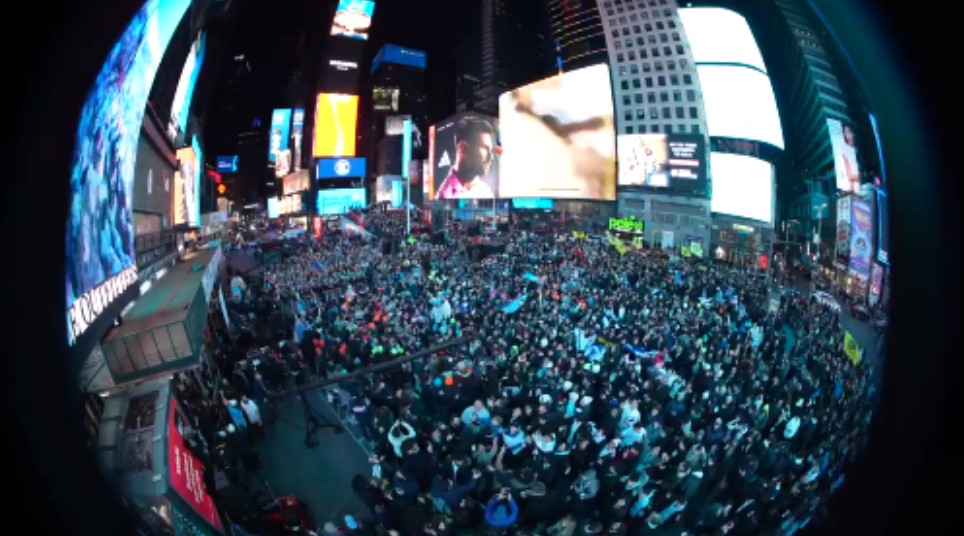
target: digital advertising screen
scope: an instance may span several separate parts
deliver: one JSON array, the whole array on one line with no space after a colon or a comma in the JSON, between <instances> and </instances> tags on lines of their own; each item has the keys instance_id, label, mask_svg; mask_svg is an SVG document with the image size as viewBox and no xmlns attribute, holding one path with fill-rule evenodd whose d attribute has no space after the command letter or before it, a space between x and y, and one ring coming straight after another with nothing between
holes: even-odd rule
<instances>
[{"instance_id":1,"label":"digital advertising screen","mask_svg":"<svg viewBox=\"0 0 964 536\"><path fill-rule=\"evenodd\" d=\"M370 0L340 0L335 13L330 35L362 40L367 40L375 6L375 2Z\"/></svg>"},{"instance_id":2,"label":"digital advertising screen","mask_svg":"<svg viewBox=\"0 0 964 536\"><path fill-rule=\"evenodd\" d=\"M291 142L290 146L292 155L291 159L292 169L293 172L301 171L302 149L303 140L304 120L305 113L304 109L294 109L292 117L291 136Z\"/></svg>"},{"instance_id":3,"label":"digital advertising screen","mask_svg":"<svg viewBox=\"0 0 964 536\"><path fill-rule=\"evenodd\" d=\"M391 87L379 87L375 86L372 91L373 103L373 109L377 111L398 111L399 107L400 89Z\"/></svg>"},{"instance_id":4,"label":"digital advertising screen","mask_svg":"<svg viewBox=\"0 0 964 536\"><path fill-rule=\"evenodd\" d=\"M422 176L423 168L424 164L422 160L412 160L409 164L409 172L408 179L412 185L414 192L416 185L420 191L421 190L423 177Z\"/></svg>"},{"instance_id":5,"label":"digital advertising screen","mask_svg":"<svg viewBox=\"0 0 964 536\"><path fill-rule=\"evenodd\" d=\"M288 195L308 190L310 187L310 179L307 170L303 170L301 171L292 173L284 178L282 181L282 195Z\"/></svg>"},{"instance_id":6,"label":"digital advertising screen","mask_svg":"<svg viewBox=\"0 0 964 536\"><path fill-rule=\"evenodd\" d=\"M544 198L521 198L521 199L512 199L512 207L516 209L524 209L547 210L553 209L554 203L552 199Z\"/></svg>"},{"instance_id":7,"label":"digital advertising screen","mask_svg":"<svg viewBox=\"0 0 964 536\"><path fill-rule=\"evenodd\" d=\"M390 204L392 208L398 208L404 206L405 200L405 182L401 179L395 178L391 184Z\"/></svg>"},{"instance_id":8,"label":"digital advertising screen","mask_svg":"<svg viewBox=\"0 0 964 536\"><path fill-rule=\"evenodd\" d=\"M386 44L380 50L372 62L371 73L376 72L379 66L384 63L390 63L412 67L418 69L425 69L427 65L427 53L423 51L390 44Z\"/></svg>"},{"instance_id":9,"label":"digital advertising screen","mask_svg":"<svg viewBox=\"0 0 964 536\"><path fill-rule=\"evenodd\" d=\"M338 215L347 213L356 208L363 208L367 206L366 193L364 188L345 188L341 189L326 189L317 191L317 210L319 215Z\"/></svg>"},{"instance_id":10,"label":"digital advertising screen","mask_svg":"<svg viewBox=\"0 0 964 536\"><path fill-rule=\"evenodd\" d=\"M411 115L391 115L385 117L385 136L399 136L403 134L405 120L410 119Z\"/></svg>"},{"instance_id":11,"label":"digital advertising screen","mask_svg":"<svg viewBox=\"0 0 964 536\"><path fill-rule=\"evenodd\" d=\"M698 65L697 69L707 117L707 128L711 137L724 137L758 141L770 144L780 149L785 148L780 118L769 77L760 71L740 66L722 65Z\"/></svg>"},{"instance_id":12,"label":"digital advertising screen","mask_svg":"<svg viewBox=\"0 0 964 536\"><path fill-rule=\"evenodd\" d=\"M138 142L138 150L135 163L135 181L133 193L133 209L136 217L137 212L145 212L163 216L166 221L171 222L173 176L176 169L176 163L172 164L166 155L160 154L147 136L142 136ZM137 231L135 236L141 232ZM162 229L158 228L157 233Z\"/></svg>"},{"instance_id":13,"label":"digital advertising screen","mask_svg":"<svg viewBox=\"0 0 964 536\"><path fill-rule=\"evenodd\" d=\"M858 164L853 130L849 125L833 118L827 118L827 125L834 156L834 163L836 178L836 189L850 193L860 193L860 170Z\"/></svg>"},{"instance_id":14,"label":"digital advertising screen","mask_svg":"<svg viewBox=\"0 0 964 536\"><path fill-rule=\"evenodd\" d=\"M178 161L178 169L174 176L175 180L173 196L172 195L173 205L172 212L174 225L182 225L195 226L199 224L200 218L198 205L201 169L201 165L198 159L198 150L196 144L192 144L192 146L184 147L177 150L176 154Z\"/></svg>"},{"instance_id":15,"label":"digital advertising screen","mask_svg":"<svg viewBox=\"0 0 964 536\"><path fill-rule=\"evenodd\" d=\"M886 186L887 182L886 168L883 150L883 147L880 135L878 122L874 114L868 114L868 118L872 128L878 155L878 160L880 168L880 177L883 185Z\"/></svg>"},{"instance_id":16,"label":"digital advertising screen","mask_svg":"<svg viewBox=\"0 0 964 536\"><path fill-rule=\"evenodd\" d=\"M699 7L697 8L679 8L678 13L696 63L736 64L749 66L767 72L759 47L745 18L737 13L728 9L713 7Z\"/></svg>"},{"instance_id":17,"label":"digital advertising screen","mask_svg":"<svg viewBox=\"0 0 964 536\"><path fill-rule=\"evenodd\" d=\"M600 64L557 75L516 89L501 95L499 101L499 117L502 153L499 163L499 198L540 197L607 200L616 199L616 140L614 128L612 92L608 65Z\"/></svg>"},{"instance_id":18,"label":"digital advertising screen","mask_svg":"<svg viewBox=\"0 0 964 536\"><path fill-rule=\"evenodd\" d=\"M710 152L710 166L713 184L711 202L711 212L750 219L767 223L773 223L773 166L768 162L747 156L723 153Z\"/></svg>"},{"instance_id":19,"label":"digital advertising screen","mask_svg":"<svg viewBox=\"0 0 964 536\"><path fill-rule=\"evenodd\" d=\"M667 134L622 134L617 137L617 152L619 156L619 186L640 186L664 188L669 186L669 155Z\"/></svg>"},{"instance_id":20,"label":"digital advertising screen","mask_svg":"<svg viewBox=\"0 0 964 536\"><path fill-rule=\"evenodd\" d=\"M204 33L200 33L194 42L182 70L171 106L171 116L168 128L169 132L182 133L187 132L187 123L195 87L204 59L206 44L206 37Z\"/></svg>"},{"instance_id":21,"label":"digital advertising screen","mask_svg":"<svg viewBox=\"0 0 964 536\"><path fill-rule=\"evenodd\" d=\"M290 171L291 159L291 155L289 146L290 140L290 130L292 114L292 109L275 109L272 114L272 119L269 140L269 164L273 165L276 177L281 177L285 175Z\"/></svg>"},{"instance_id":22,"label":"digital advertising screen","mask_svg":"<svg viewBox=\"0 0 964 536\"><path fill-rule=\"evenodd\" d=\"M238 155L232 155L228 156L216 156L216 170L220 173L233 173L237 171L238 159Z\"/></svg>"},{"instance_id":23,"label":"digital advertising screen","mask_svg":"<svg viewBox=\"0 0 964 536\"><path fill-rule=\"evenodd\" d=\"M314 158L343 157L355 157L357 114L358 116L358 95L320 93L317 98L315 116L313 154Z\"/></svg>"},{"instance_id":24,"label":"digital advertising screen","mask_svg":"<svg viewBox=\"0 0 964 536\"><path fill-rule=\"evenodd\" d=\"M281 216L300 213L305 211L304 197L302 193L294 193L277 198L276 210L278 215Z\"/></svg>"},{"instance_id":25,"label":"digital advertising screen","mask_svg":"<svg viewBox=\"0 0 964 536\"><path fill-rule=\"evenodd\" d=\"M317 160L316 168L316 179L361 178L366 176L366 158L324 158Z\"/></svg>"},{"instance_id":26,"label":"digital advertising screen","mask_svg":"<svg viewBox=\"0 0 964 536\"><path fill-rule=\"evenodd\" d=\"M882 188L878 188L876 195L877 235L877 261L885 265L889 265L889 213L887 196L887 192Z\"/></svg>"},{"instance_id":27,"label":"digital advertising screen","mask_svg":"<svg viewBox=\"0 0 964 536\"><path fill-rule=\"evenodd\" d=\"M873 226L871 207L866 201L855 198L851 200L851 225L849 270L865 278L869 277L873 248L872 240Z\"/></svg>"},{"instance_id":28,"label":"digital advertising screen","mask_svg":"<svg viewBox=\"0 0 964 536\"><path fill-rule=\"evenodd\" d=\"M279 201L277 197L271 197L267 199L267 217L271 219L280 217L279 208Z\"/></svg>"},{"instance_id":29,"label":"digital advertising screen","mask_svg":"<svg viewBox=\"0 0 964 536\"><path fill-rule=\"evenodd\" d=\"M409 170L412 154L412 121L410 117L403 122L402 145L401 153L402 161L401 165L403 178L408 180L409 174Z\"/></svg>"},{"instance_id":30,"label":"digital advertising screen","mask_svg":"<svg viewBox=\"0 0 964 536\"><path fill-rule=\"evenodd\" d=\"M401 177L397 175L381 175L376 178L375 191L375 203L379 203L391 201L393 190L393 185L398 179L399 181Z\"/></svg>"},{"instance_id":31,"label":"digital advertising screen","mask_svg":"<svg viewBox=\"0 0 964 536\"><path fill-rule=\"evenodd\" d=\"M68 344L72 344L121 292L116 288L92 301L89 295L109 279L122 273L136 262L132 209L132 200L135 177L135 160L146 103L159 65L172 36L190 4L190 0L148 0L138 12L109 53L90 90L81 110L71 168L69 186L70 208L66 231L65 295L68 314Z\"/></svg>"},{"instance_id":32,"label":"digital advertising screen","mask_svg":"<svg viewBox=\"0 0 964 536\"><path fill-rule=\"evenodd\" d=\"M845 259L849 258L850 246L851 218L851 200L850 196L843 196L837 199L836 243L835 249L838 257Z\"/></svg>"},{"instance_id":33,"label":"digital advertising screen","mask_svg":"<svg viewBox=\"0 0 964 536\"><path fill-rule=\"evenodd\" d=\"M225 533L221 518L210 493L206 488L205 469L200 459L194 455L184 442L182 430L193 428L191 421L187 418L176 399L171 398L168 406L167 449L167 462L170 486L186 503L202 519L219 533Z\"/></svg>"},{"instance_id":34,"label":"digital advertising screen","mask_svg":"<svg viewBox=\"0 0 964 536\"><path fill-rule=\"evenodd\" d=\"M429 139L429 154L432 165L431 177L432 187L429 199L494 199L498 187L500 170L498 153L499 119L475 114L464 114L447 119L434 126Z\"/></svg>"}]
</instances>

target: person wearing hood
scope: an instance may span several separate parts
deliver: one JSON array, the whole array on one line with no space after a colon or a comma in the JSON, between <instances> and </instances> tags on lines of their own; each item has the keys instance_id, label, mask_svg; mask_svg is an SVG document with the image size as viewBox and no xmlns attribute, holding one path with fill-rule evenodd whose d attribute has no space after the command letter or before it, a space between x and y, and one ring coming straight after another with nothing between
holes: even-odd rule
<instances>
[{"instance_id":1,"label":"person wearing hood","mask_svg":"<svg viewBox=\"0 0 964 536\"><path fill-rule=\"evenodd\" d=\"M499 494L493 497L487 502L485 512L485 524L497 530L500 529L505 530L515 524L519 514L519 508L517 503L509 490L503 489Z\"/></svg>"}]
</instances>

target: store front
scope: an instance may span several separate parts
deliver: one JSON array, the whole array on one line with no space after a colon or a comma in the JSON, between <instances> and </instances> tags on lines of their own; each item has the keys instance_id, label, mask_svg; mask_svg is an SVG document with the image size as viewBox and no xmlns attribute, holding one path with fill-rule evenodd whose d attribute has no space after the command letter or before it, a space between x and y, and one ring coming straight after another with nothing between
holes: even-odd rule
<instances>
[{"instance_id":1,"label":"store front","mask_svg":"<svg viewBox=\"0 0 964 536\"><path fill-rule=\"evenodd\" d=\"M711 222L709 200L695 197L629 191L619 193L616 205L619 218L633 218L644 223L644 231L643 238L645 243L655 248L679 251L681 245L696 243L705 250L710 241Z\"/></svg>"},{"instance_id":2,"label":"store front","mask_svg":"<svg viewBox=\"0 0 964 536\"><path fill-rule=\"evenodd\" d=\"M712 231L711 249L716 260L739 266L765 269L772 265L771 251L774 234L771 228L745 223L739 223L720 219L714 223ZM766 260L762 262L761 257Z\"/></svg>"}]
</instances>

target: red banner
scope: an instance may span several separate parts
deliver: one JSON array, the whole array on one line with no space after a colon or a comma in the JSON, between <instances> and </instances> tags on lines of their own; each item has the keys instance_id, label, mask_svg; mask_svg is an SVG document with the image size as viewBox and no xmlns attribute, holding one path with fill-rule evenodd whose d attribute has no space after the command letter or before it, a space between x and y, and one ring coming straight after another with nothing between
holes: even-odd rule
<instances>
[{"instance_id":1,"label":"red banner","mask_svg":"<svg viewBox=\"0 0 964 536\"><path fill-rule=\"evenodd\" d=\"M188 422L173 396L169 405L168 442L168 453L169 485L197 514L205 520L215 529L223 534L224 529L212 497L206 492L203 475L204 468L200 461L186 447L177 426L178 422Z\"/></svg>"}]
</instances>

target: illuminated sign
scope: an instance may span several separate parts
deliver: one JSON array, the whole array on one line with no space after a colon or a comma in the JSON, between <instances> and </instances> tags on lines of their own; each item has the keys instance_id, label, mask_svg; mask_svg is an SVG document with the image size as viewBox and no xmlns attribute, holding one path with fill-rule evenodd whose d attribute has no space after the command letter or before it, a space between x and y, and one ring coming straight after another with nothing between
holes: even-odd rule
<instances>
[{"instance_id":1,"label":"illuminated sign","mask_svg":"<svg viewBox=\"0 0 964 536\"><path fill-rule=\"evenodd\" d=\"M358 104L358 95L320 93L317 98L315 114L313 157L346 157L355 156L356 133Z\"/></svg>"},{"instance_id":2,"label":"illuminated sign","mask_svg":"<svg viewBox=\"0 0 964 536\"><path fill-rule=\"evenodd\" d=\"M321 179L352 177L364 177L366 174L366 158L327 158L325 159L319 159L317 163L316 178Z\"/></svg>"},{"instance_id":3,"label":"illuminated sign","mask_svg":"<svg viewBox=\"0 0 964 536\"><path fill-rule=\"evenodd\" d=\"M376 56L372 63L371 73L373 73L379 68L382 63L391 63L399 65L408 66L418 69L425 69L427 64L427 55L425 51L412 49L389 44L385 44Z\"/></svg>"},{"instance_id":4,"label":"illuminated sign","mask_svg":"<svg viewBox=\"0 0 964 536\"><path fill-rule=\"evenodd\" d=\"M349 70L358 68L357 62L346 61L340 60L329 60L329 66L333 67L339 70Z\"/></svg>"},{"instance_id":5,"label":"illuminated sign","mask_svg":"<svg viewBox=\"0 0 964 536\"><path fill-rule=\"evenodd\" d=\"M642 234L644 230L644 220L637 220L635 216L630 216L626 218L609 218L609 230L639 234Z\"/></svg>"},{"instance_id":6,"label":"illuminated sign","mask_svg":"<svg viewBox=\"0 0 964 536\"><path fill-rule=\"evenodd\" d=\"M375 4L372 0L340 0L334 18L330 35L362 40L367 40Z\"/></svg>"},{"instance_id":7,"label":"illuminated sign","mask_svg":"<svg viewBox=\"0 0 964 536\"><path fill-rule=\"evenodd\" d=\"M298 193L281 197L277 201L277 211L278 215L284 215L288 214L299 213L304 211L302 194Z\"/></svg>"},{"instance_id":8,"label":"illuminated sign","mask_svg":"<svg viewBox=\"0 0 964 536\"><path fill-rule=\"evenodd\" d=\"M216 167L218 172L225 173L232 173L237 171L238 158L237 154L232 156L218 156L216 159Z\"/></svg>"},{"instance_id":9,"label":"illuminated sign","mask_svg":"<svg viewBox=\"0 0 964 536\"><path fill-rule=\"evenodd\" d=\"M310 180L307 171L302 171L300 172L293 173L283 179L282 188L282 195L288 195L307 190L310 188Z\"/></svg>"},{"instance_id":10,"label":"illuminated sign","mask_svg":"<svg viewBox=\"0 0 964 536\"><path fill-rule=\"evenodd\" d=\"M755 232L755 229L751 226L740 224L735 223L731 225L734 230L742 232L751 234Z\"/></svg>"},{"instance_id":11,"label":"illuminated sign","mask_svg":"<svg viewBox=\"0 0 964 536\"><path fill-rule=\"evenodd\" d=\"M68 344L73 345L77 338L85 332L93 321L116 299L129 287L138 281L138 274L136 266L130 266L107 280L99 286L81 296L72 304L68 313Z\"/></svg>"}]
</instances>

